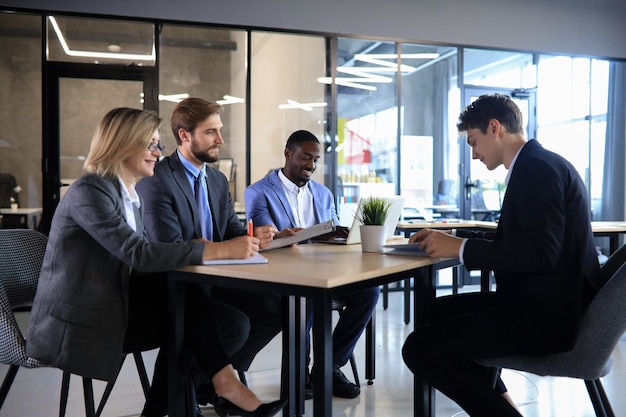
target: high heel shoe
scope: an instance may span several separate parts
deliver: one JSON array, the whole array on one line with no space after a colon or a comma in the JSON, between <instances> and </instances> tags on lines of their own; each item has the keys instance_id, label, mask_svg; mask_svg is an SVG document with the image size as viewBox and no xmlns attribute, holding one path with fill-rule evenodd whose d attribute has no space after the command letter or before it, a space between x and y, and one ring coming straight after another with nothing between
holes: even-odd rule
<instances>
[{"instance_id":1,"label":"high heel shoe","mask_svg":"<svg viewBox=\"0 0 626 417\"><path fill-rule=\"evenodd\" d=\"M285 407L288 401L286 399L273 401L275 402L261 404L258 408L253 411L246 411L224 398L220 398L223 400L215 403L215 410L218 415L222 417L236 416L247 417L272 417Z\"/></svg>"}]
</instances>

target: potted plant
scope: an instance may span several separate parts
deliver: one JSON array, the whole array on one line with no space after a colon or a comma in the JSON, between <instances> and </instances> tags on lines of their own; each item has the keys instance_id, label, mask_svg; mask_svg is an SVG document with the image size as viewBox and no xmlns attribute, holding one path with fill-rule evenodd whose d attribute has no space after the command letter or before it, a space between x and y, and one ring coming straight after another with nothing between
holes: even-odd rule
<instances>
[{"instance_id":1,"label":"potted plant","mask_svg":"<svg viewBox=\"0 0 626 417\"><path fill-rule=\"evenodd\" d=\"M364 198L356 215L357 219L361 224L360 229L362 248L364 252L382 252L382 248L385 243L385 239L387 232L385 223L391 204L390 200L384 197L380 197L372 196L373 197Z\"/></svg>"}]
</instances>

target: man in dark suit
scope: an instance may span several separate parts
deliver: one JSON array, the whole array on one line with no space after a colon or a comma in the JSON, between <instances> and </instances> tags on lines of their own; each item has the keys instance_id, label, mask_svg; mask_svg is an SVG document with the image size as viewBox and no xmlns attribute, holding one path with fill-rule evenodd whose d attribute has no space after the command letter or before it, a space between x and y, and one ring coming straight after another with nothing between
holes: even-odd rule
<instances>
[{"instance_id":1,"label":"man in dark suit","mask_svg":"<svg viewBox=\"0 0 626 417\"><path fill-rule=\"evenodd\" d=\"M464 233L454 230L442 232L425 229L413 235L409 241L418 243L433 257L458 257L468 270L493 270L497 286L494 292L465 294L438 298L435 303L430 323L408 336L403 349L404 361L413 372L459 404L471 416L520 416L500 380L494 390L489 381L487 369L477 364L476 359L519 354L545 354L570 350L577 336L581 317L590 300L601 285L598 262L590 222L590 210L587 190L575 168L562 157L545 149L535 140L527 141L524 136L521 112L509 96L495 94L481 96L461 113L457 127L460 132L467 132L467 141L472 150L472 158L481 160L491 171L502 164L508 169L506 193L503 202L500 219L495 233Z\"/></svg>"},{"instance_id":2,"label":"man in dark suit","mask_svg":"<svg viewBox=\"0 0 626 417\"><path fill-rule=\"evenodd\" d=\"M199 238L205 238L212 242L220 258L243 258L241 239L247 232L236 215L229 192L228 181L222 173L206 164L219 160L219 148L224 142L221 133L223 125L221 119L222 105L197 98L189 98L180 102L173 111L171 125L177 144L177 150L156 164L154 175L139 182L135 188L144 199L145 211L145 227L151 240L166 242L186 241ZM223 343L236 369L242 371L247 370L256 354L282 329L282 298L278 295L205 286L211 294L216 320L221 327ZM260 247L268 245L277 230L269 226L255 227L254 235L260 239ZM210 402L216 404L216 411L222 414L208 385L200 385L198 392L198 401L203 404ZM249 329L249 333L240 334L241 325Z\"/></svg>"}]
</instances>

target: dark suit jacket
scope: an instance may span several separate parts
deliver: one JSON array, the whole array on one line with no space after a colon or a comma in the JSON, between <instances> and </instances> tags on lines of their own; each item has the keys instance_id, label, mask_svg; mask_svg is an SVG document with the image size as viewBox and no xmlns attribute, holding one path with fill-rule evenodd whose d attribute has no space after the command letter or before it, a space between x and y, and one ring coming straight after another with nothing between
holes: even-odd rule
<instances>
[{"instance_id":1,"label":"dark suit jacket","mask_svg":"<svg viewBox=\"0 0 626 417\"><path fill-rule=\"evenodd\" d=\"M146 177L139 181L136 187L137 191L143 197L145 208L145 227L148 232L150 239L163 242L185 241L198 238L202 236L199 217L193 190L187 178L185 170L176 151L156 164L154 177ZM207 176L208 192L213 223L213 241L225 241L235 237L245 235L247 231L238 218L234 210L229 190L228 180L222 173L212 167L207 167Z\"/></svg>"},{"instance_id":2,"label":"dark suit jacket","mask_svg":"<svg viewBox=\"0 0 626 417\"><path fill-rule=\"evenodd\" d=\"M130 268L145 272L159 272L171 270L184 265L201 263L204 244L195 242L175 243L149 242L142 226L142 212L135 210L137 233L126 223L124 206L118 179L104 178L94 174L86 174L72 184L56 209L53 220L27 333L27 352L29 356L64 370L86 377L107 380L115 377L121 360L128 316Z\"/></svg>"},{"instance_id":3,"label":"dark suit jacket","mask_svg":"<svg viewBox=\"0 0 626 417\"><path fill-rule=\"evenodd\" d=\"M522 326L538 353L570 349L577 335L580 318L590 299L601 285L598 260L590 224L590 210L587 191L578 173L572 165L560 156L543 148L536 140L530 140L521 150L511 172L510 179L503 202L499 223L493 239L469 239L464 250L464 263L468 269L493 269L497 285L496 294L501 303Z\"/></svg>"}]
</instances>

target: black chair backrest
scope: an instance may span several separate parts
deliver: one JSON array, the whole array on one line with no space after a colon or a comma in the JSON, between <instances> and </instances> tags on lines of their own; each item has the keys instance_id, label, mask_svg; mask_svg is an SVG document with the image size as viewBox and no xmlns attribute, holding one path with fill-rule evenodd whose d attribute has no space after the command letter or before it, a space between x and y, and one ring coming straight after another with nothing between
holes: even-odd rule
<instances>
[{"instance_id":1,"label":"black chair backrest","mask_svg":"<svg viewBox=\"0 0 626 417\"><path fill-rule=\"evenodd\" d=\"M11 203L10 199L14 198L15 202L19 204L19 196L15 189L17 187L17 183L16 178L12 174L4 173L0 173L0 207L5 208L9 208Z\"/></svg>"}]
</instances>

